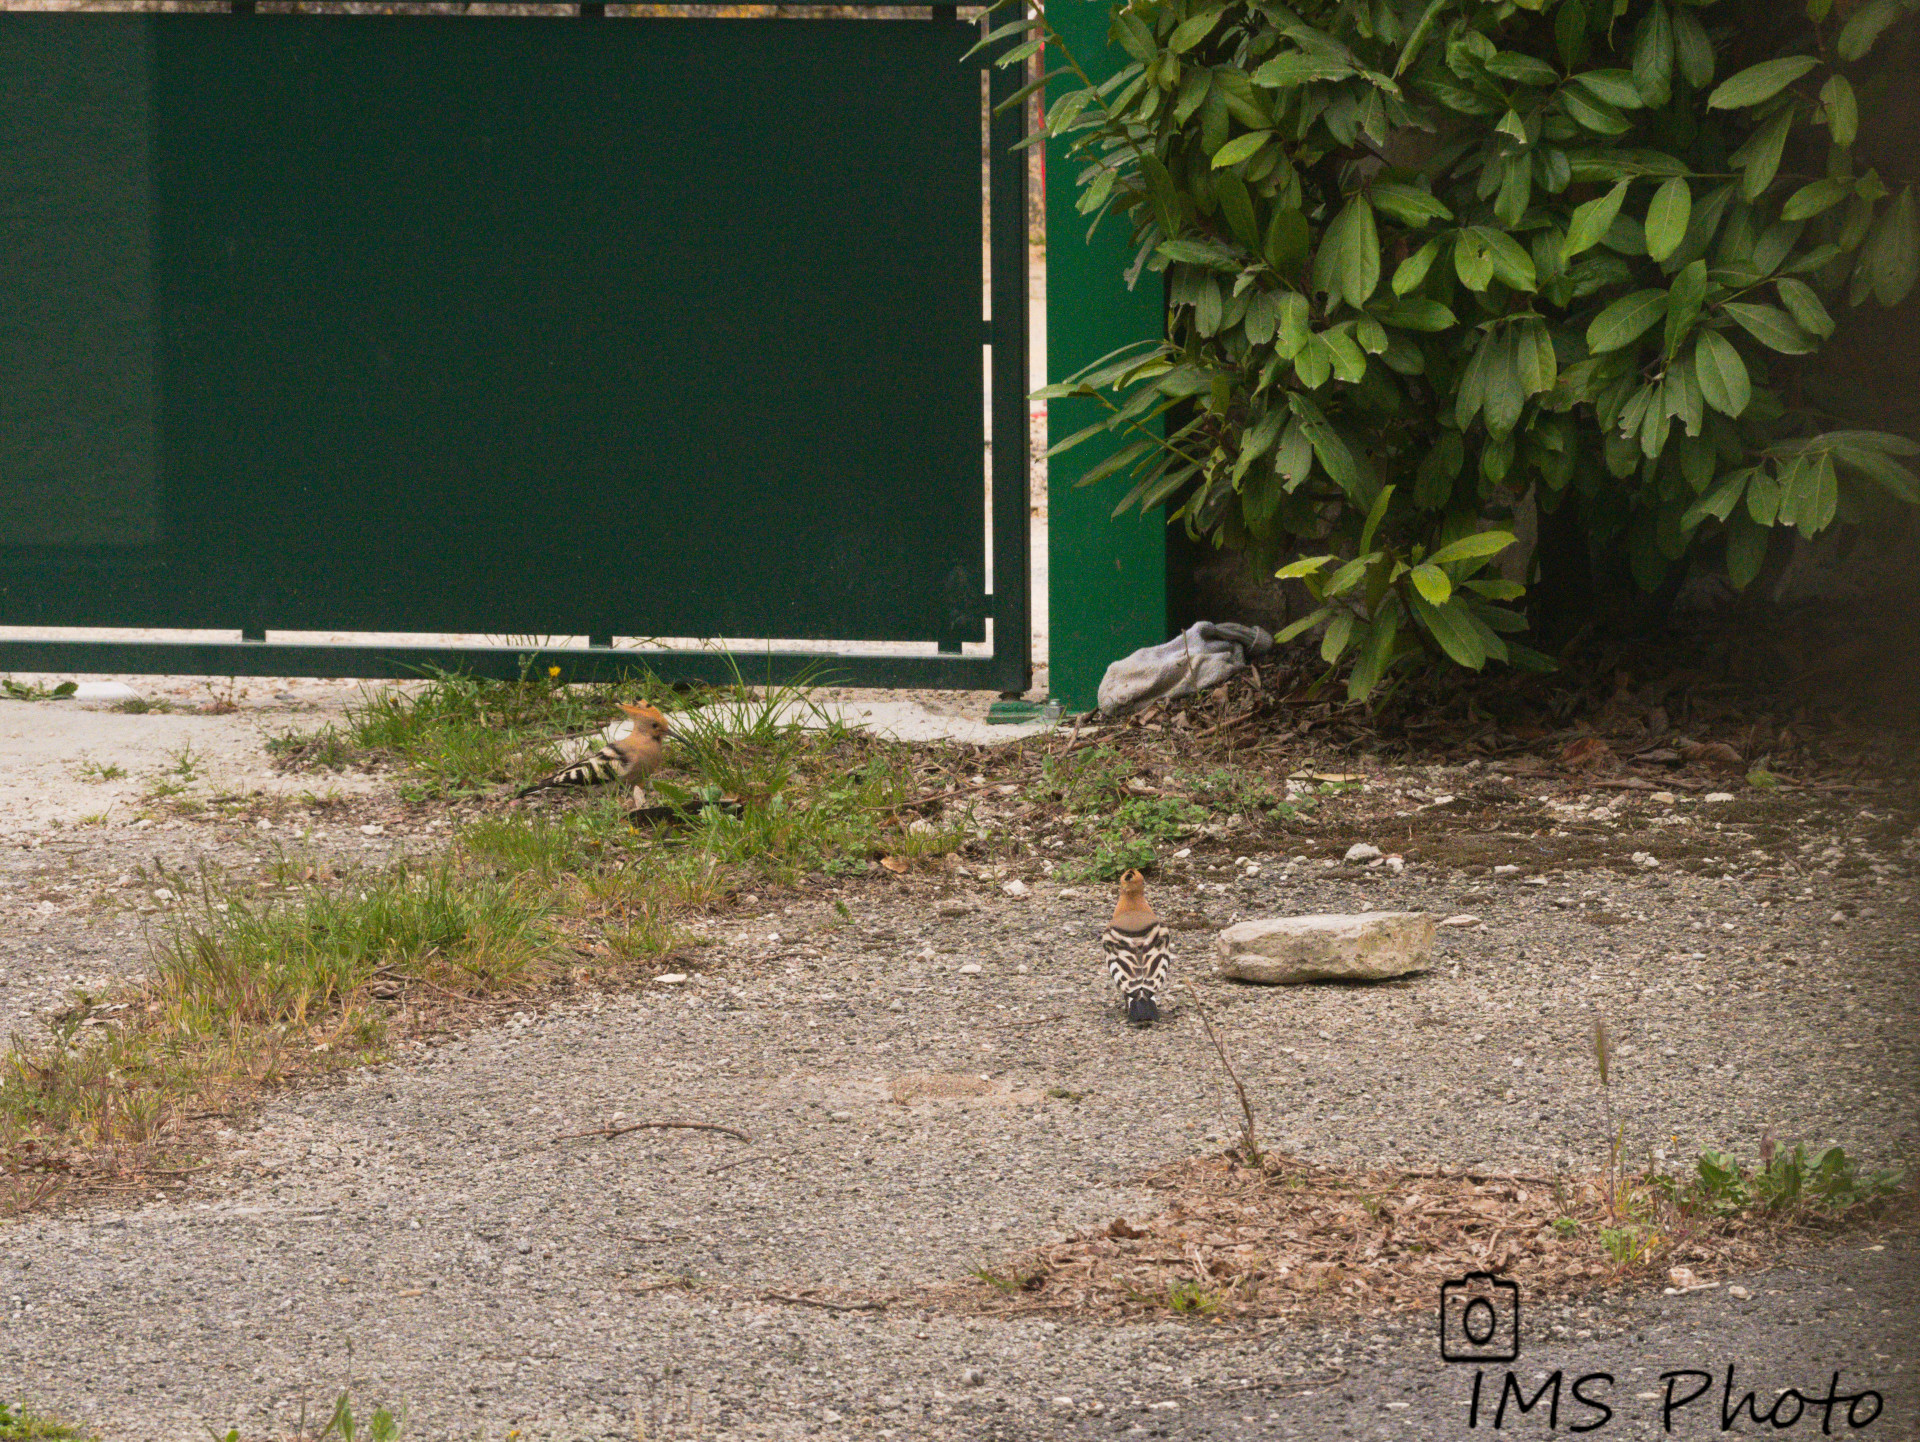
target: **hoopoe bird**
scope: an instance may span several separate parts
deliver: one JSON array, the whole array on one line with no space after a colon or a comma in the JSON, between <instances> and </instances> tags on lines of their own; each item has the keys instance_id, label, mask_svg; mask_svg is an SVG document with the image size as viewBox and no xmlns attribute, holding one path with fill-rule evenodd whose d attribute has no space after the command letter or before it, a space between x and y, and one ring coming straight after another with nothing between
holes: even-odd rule
<instances>
[{"instance_id":1,"label":"hoopoe bird","mask_svg":"<svg viewBox=\"0 0 1920 1442\"><path fill-rule=\"evenodd\" d=\"M1146 1025L1159 1019L1158 997L1167 980L1171 956L1168 932L1145 899L1144 878L1139 870L1128 870L1122 877L1118 901L1111 921L1101 937L1112 984L1127 1006L1127 1022Z\"/></svg>"},{"instance_id":2,"label":"hoopoe bird","mask_svg":"<svg viewBox=\"0 0 1920 1442\"><path fill-rule=\"evenodd\" d=\"M634 721L631 729L596 752L517 792L515 798L553 787L598 785L618 781L640 788L665 759L664 742L673 734L665 716L652 706L620 703L620 708Z\"/></svg>"}]
</instances>

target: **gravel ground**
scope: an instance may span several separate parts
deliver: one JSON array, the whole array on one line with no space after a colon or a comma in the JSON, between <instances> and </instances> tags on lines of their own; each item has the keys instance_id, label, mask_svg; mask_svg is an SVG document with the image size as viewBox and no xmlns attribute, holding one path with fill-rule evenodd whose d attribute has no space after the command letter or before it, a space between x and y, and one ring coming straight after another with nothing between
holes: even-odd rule
<instances>
[{"instance_id":1,"label":"gravel ground","mask_svg":"<svg viewBox=\"0 0 1920 1442\"><path fill-rule=\"evenodd\" d=\"M1191 1004L1153 1030L1128 1031L1101 994L1093 939L1111 906L1105 889L1046 882L1035 857L1021 897L983 873L868 880L744 906L714 921L688 982L530 1011L500 1008L500 1024L274 1103L230 1137L231 1152L184 1196L11 1223L1 1269L0 1389L124 1439L197 1438L206 1424L263 1437L324 1406L350 1366L360 1400L405 1402L417 1437L1053 1437L1108 1435L1416 1438L1463 1433L1464 1373L1434 1359L1430 1319L1320 1327L1273 1338L1175 1324L1112 1327L955 1315L914 1298L1061 1232L1158 1207L1143 1173L1229 1137L1228 1095ZM1472 772L1407 770L1330 802L1293 835L1226 830L1164 866L1152 891L1252 1093L1266 1139L1311 1159L1592 1171L1605 1151L1590 1026L1601 1015L1620 1041L1613 1099L1633 1159L1726 1147L1751 1157L1763 1135L1843 1145L1869 1163L1913 1155L1920 1134L1914 818L1873 793L1717 802L1559 789ZM1720 1292L1530 1312L1523 1380L1548 1366L1619 1372L1610 1437L1659 1435L1636 1374L1731 1363L1778 1388L1866 1379L1890 1399L1871 1435L1915 1436L1916 1254L1911 1240L1868 1237L1753 1280L1745 1305ZM1 1003L16 1018L80 976L136 970L142 889L111 884L158 844L255 865L273 843L245 821L41 832L0 853ZM1260 989L1207 980L1212 929L1249 915L1404 908L1478 919L1442 928L1432 970L1385 985ZM307 843L348 856L434 840L397 819L365 837L352 801ZM718 1122L753 1138L684 1130L555 1142L555 1134L648 1117ZM1337 862L1356 839L1405 856L1404 873ZM773 1298L806 1292L841 1303L897 1298L885 1311L836 1312ZM1705 1399L1674 1426L1719 1435Z\"/></svg>"}]
</instances>

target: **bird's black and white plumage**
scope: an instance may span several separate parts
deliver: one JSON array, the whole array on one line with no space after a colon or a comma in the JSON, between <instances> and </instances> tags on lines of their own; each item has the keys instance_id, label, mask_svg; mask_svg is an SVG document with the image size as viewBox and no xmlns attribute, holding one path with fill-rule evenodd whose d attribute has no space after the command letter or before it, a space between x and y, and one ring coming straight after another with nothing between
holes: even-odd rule
<instances>
[{"instance_id":1,"label":"bird's black and white plumage","mask_svg":"<svg viewBox=\"0 0 1920 1442\"><path fill-rule=\"evenodd\" d=\"M1171 956L1168 932L1145 899L1143 874L1131 869L1122 878L1120 896L1111 922L1103 934L1102 943L1112 983L1126 1005L1128 1023L1147 1024L1159 1019L1159 997L1166 984Z\"/></svg>"}]
</instances>

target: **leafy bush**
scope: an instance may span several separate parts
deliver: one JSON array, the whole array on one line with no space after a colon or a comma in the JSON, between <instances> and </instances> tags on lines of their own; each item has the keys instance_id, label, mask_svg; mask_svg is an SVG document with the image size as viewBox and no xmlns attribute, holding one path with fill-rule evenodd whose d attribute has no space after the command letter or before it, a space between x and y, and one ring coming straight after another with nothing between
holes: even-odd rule
<instances>
[{"instance_id":1,"label":"leafy bush","mask_svg":"<svg viewBox=\"0 0 1920 1442\"><path fill-rule=\"evenodd\" d=\"M1130 0L1113 10L1110 34L1129 62L1098 85L1039 12L990 32L983 45L1019 40L998 62L1060 56L1046 133L1071 138L1085 215L1122 217L1138 246L1127 279L1165 272L1169 337L1120 351L1042 394L1092 396L1109 414L1053 451L1108 433L1124 442L1081 482L1132 475L1121 509L1171 504L1190 532L1273 564L1297 549L1312 553L1277 574L1301 578L1321 604L1286 635L1325 622L1323 657L1352 667L1349 694L1365 697L1412 657L1543 664L1505 636L1525 629L1518 582L1483 574L1513 536L1499 526L1532 498L1547 512L1574 501L1590 547L1625 545L1635 580L1650 591L1693 549L1719 550L1736 586L1756 577L1776 527L1811 535L1888 497L1920 504L1920 482L1899 461L1920 448L1901 436L1839 428L1807 398L1805 382L1842 303L1897 303L1920 266L1913 191L1855 163L1860 114L1902 79L1863 63L1890 27L1908 24L1918 0L1737 7L1703 0L1320 0Z\"/></svg>"}]
</instances>

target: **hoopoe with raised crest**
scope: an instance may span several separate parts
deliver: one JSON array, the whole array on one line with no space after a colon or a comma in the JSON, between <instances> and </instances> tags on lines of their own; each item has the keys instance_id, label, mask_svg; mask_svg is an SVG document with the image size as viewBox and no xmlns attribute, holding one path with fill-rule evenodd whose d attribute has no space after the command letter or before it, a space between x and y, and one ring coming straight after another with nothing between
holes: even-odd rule
<instances>
[{"instance_id":1,"label":"hoopoe with raised crest","mask_svg":"<svg viewBox=\"0 0 1920 1442\"><path fill-rule=\"evenodd\" d=\"M673 733L665 716L653 706L618 703L633 722L631 729L588 757L565 766L548 777L516 792L516 798L553 787L598 785L617 781L643 788L648 777L664 763L665 755L664 743Z\"/></svg>"},{"instance_id":2,"label":"hoopoe with raised crest","mask_svg":"<svg viewBox=\"0 0 1920 1442\"><path fill-rule=\"evenodd\" d=\"M1123 874L1117 906L1101 940L1112 984L1126 1005L1129 1024L1146 1024L1159 1020L1158 998L1167 981L1171 956L1168 932L1146 899L1142 872L1132 869Z\"/></svg>"}]
</instances>

